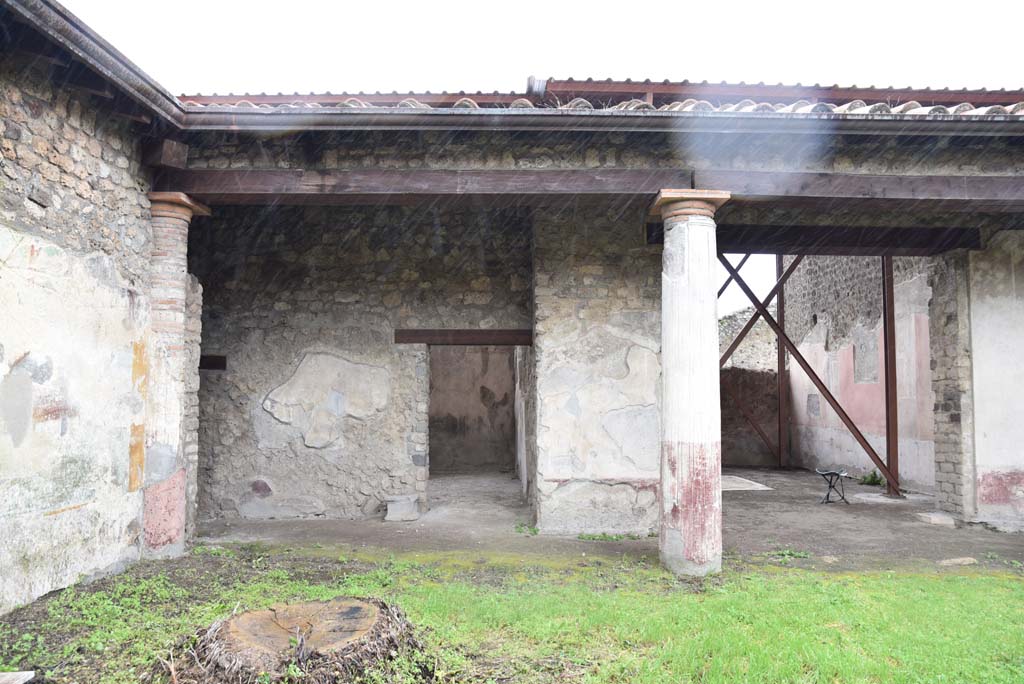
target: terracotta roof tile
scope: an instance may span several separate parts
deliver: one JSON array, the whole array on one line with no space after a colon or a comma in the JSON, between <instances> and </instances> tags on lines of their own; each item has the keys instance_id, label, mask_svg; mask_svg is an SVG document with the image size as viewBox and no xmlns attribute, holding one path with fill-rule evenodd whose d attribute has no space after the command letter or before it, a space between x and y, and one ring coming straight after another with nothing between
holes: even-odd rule
<instances>
[{"instance_id":1,"label":"terracotta roof tile","mask_svg":"<svg viewBox=\"0 0 1024 684\"><path fill-rule=\"evenodd\" d=\"M966 117L1000 117L1024 119L1024 101L1006 105L988 105L977 107L969 103L962 103L954 107L936 106L921 106L916 100L893 107L883 102L867 103L859 99L838 105L822 102L814 103L803 100L786 104L776 104L746 100L716 106L705 100L690 99L668 103L657 107L643 100L634 98L599 107L584 98L576 98L559 105L539 105L526 98L517 98L499 107L489 103L481 104L471 97L462 97L447 107L434 107L414 97L406 97L394 104L380 105L354 96L329 105L303 100L278 104L256 103L250 97L232 102L206 103L197 99L185 99L183 104L191 110L256 109L268 112L309 108L328 110L332 108L403 109L447 111L453 110L480 109L497 113L505 109L556 109L582 112L602 110L635 113L683 113L709 115L782 115L820 118L853 116L878 118L893 117L909 118Z\"/></svg>"},{"instance_id":2,"label":"terracotta roof tile","mask_svg":"<svg viewBox=\"0 0 1024 684\"><path fill-rule=\"evenodd\" d=\"M306 108L329 109L396 109L445 111L458 110L556 109L583 113L601 111L634 114L727 115L823 118L837 117L904 118L921 119L957 117L1024 118L1024 90L882 88L832 85L718 83L683 81L622 80L530 79L526 93L447 93L364 93L284 94L200 95L180 97L187 109L213 111L247 107L268 113ZM957 99L962 96L974 98L978 105ZM671 97L692 92L694 97Z\"/></svg>"}]
</instances>

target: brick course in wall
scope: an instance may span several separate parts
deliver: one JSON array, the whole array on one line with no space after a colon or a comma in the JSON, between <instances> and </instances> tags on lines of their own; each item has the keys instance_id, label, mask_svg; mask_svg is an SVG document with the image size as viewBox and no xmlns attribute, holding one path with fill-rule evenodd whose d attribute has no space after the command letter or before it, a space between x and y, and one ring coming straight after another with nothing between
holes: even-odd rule
<instances>
[{"instance_id":1,"label":"brick course in wall","mask_svg":"<svg viewBox=\"0 0 1024 684\"><path fill-rule=\"evenodd\" d=\"M974 513L974 480L972 375L969 309L969 277L968 254L963 251L955 251L933 259L929 282L933 293L929 320L930 330L932 379L935 396L934 416L935 426L936 500L939 508L961 517L971 517Z\"/></svg>"},{"instance_id":2,"label":"brick course in wall","mask_svg":"<svg viewBox=\"0 0 1024 684\"><path fill-rule=\"evenodd\" d=\"M140 164L140 139L125 120L110 117L71 92L54 88L40 63L7 55L0 65L0 143L2 179L0 183L0 219L11 228L27 234L40 236L78 254L101 253L110 257L122 276L140 293L148 284L151 237L148 212L149 177Z\"/></svg>"}]
</instances>

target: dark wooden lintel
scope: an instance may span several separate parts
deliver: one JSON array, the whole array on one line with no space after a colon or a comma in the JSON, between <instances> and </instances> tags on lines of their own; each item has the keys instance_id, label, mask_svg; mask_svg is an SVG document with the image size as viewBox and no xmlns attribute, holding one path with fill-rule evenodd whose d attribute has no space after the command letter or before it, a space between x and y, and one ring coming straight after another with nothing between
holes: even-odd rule
<instances>
[{"instance_id":1,"label":"dark wooden lintel","mask_svg":"<svg viewBox=\"0 0 1024 684\"><path fill-rule=\"evenodd\" d=\"M531 329L395 329L395 344L418 344L464 346L531 346L533 342L533 334Z\"/></svg>"},{"instance_id":2,"label":"dark wooden lintel","mask_svg":"<svg viewBox=\"0 0 1024 684\"><path fill-rule=\"evenodd\" d=\"M222 355L200 355L199 368L201 370L226 370L227 366L226 356Z\"/></svg>"},{"instance_id":3,"label":"dark wooden lintel","mask_svg":"<svg viewBox=\"0 0 1024 684\"><path fill-rule=\"evenodd\" d=\"M694 187L700 189L723 190L731 192L734 202L749 202L756 201L777 202L784 199L798 198L805 203L811 201L836 203L845 200L857 200L931 202L946 202L991 203L1024 204L1024 184L1019 176L923 175L896 174L890 175L852 173L805 173L699 170L694 172Z\"/></svg>"}]
</instances>

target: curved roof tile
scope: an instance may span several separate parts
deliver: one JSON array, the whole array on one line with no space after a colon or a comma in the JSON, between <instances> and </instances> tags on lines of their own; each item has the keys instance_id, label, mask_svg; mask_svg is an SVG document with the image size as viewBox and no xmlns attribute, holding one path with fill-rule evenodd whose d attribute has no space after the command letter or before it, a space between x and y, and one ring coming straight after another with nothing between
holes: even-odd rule
<instances>
[{"instance_id":1,"label":"curved roof tile","mask_svg":"<svg viewBox=\"0 0 1024 684\"><path fill-rule=\"evenodd\" d=\"M634 98L599 106L584 98L575 98L556 107L536 103L528 98L520 98L498 105L490 101L483 105L467 95L444 107L435 107L414 97L407 97L394 104L383 105L356 97L349 97L335 104L327 105L312 101L300 100L279 104L259 103L241 97L235 102L207 104L191 99L182 102L186 109L246 109L270 113L306 109L401 109L449 111L453 109L491 111L496 112L509 109L533 109L541 111L555 108L583 113L599 110L635 113L688 113L742 115L780 115L804 117L864 116L879 117L927 118L944 117L1003 117L1024 119L1024 101L1007 105L989 105L977 107L970 103L962 103L954 107L938 105L922 106L915 100L895 106L882 102L868 103L862 100L855 100L838 105L804 100L786 104L775 104L748 99L717 105L705 100L690 99L668 103L657 107L646 101Z\"/></svg>"}]
</instances>

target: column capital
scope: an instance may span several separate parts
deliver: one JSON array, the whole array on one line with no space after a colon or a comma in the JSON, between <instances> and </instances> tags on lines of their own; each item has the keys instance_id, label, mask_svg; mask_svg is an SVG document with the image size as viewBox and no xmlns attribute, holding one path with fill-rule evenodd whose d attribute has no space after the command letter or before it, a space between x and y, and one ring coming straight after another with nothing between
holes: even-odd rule
<instances>
[{"instance_id":1,"label":"column capital","mask_svg":"<svg viewBox=\"0 0 1024 684\"><path fill-rule=\"evenodd\" d=\"M651 213L661 216L662 220L673 218L691 216L702 216L714 218L715 212L731 198L731 192L697 189L662 189L658 194L652 206Z\"/></svg>"},{"instance_id":2,"label":"column capital","mask_svg":"<svg viewBox=\"0 0 1024 684\"><path fill-rule=\"evenodd\" d=\"M206 206L194 200L183 192L173 192L155 191L147 194L151 204L151 216L158 217L175 218L190 222L193 216L211 216L211 210Z\"/></svg>"}]
</instances>

